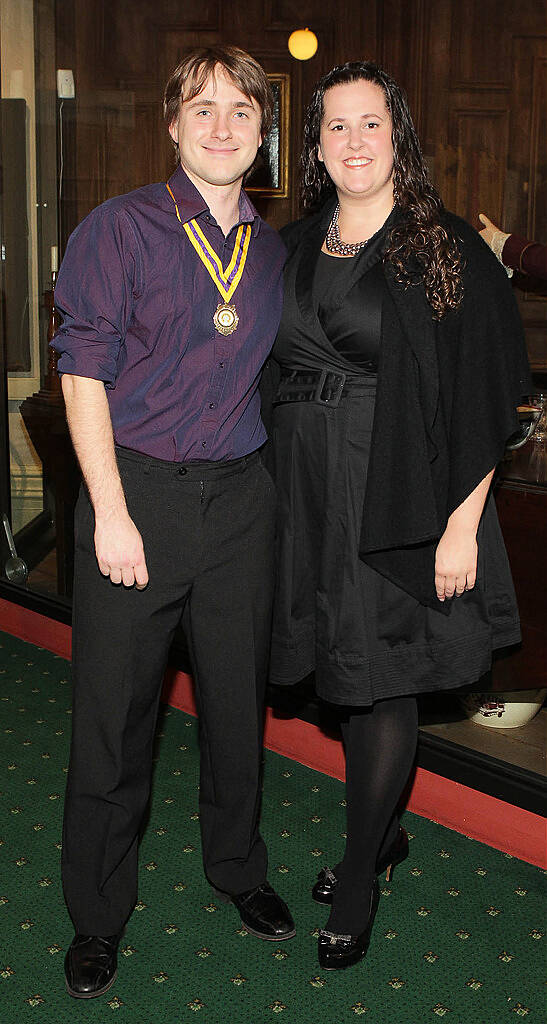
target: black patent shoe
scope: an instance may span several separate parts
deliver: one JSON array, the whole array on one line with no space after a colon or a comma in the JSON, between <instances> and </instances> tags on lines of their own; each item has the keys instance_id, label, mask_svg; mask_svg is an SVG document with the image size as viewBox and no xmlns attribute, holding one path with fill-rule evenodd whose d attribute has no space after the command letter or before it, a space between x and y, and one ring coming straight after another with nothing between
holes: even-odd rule
<instances>
[{"instance_id":1,"label":"black patent shoe","mask_svg":"<svg viewBox=\"0 0 547 1024\"><path fill-rule=\"evenodd\" d=\"M344 969L357 963L365 957L369 946L372 929L379 901L379 889L376 877L372 885L369 916L366 927L359 935L347 935L334 933L323 929L319 932L318 945L318 957L320 967L325 970L335 970Z\"/></svg>"},{"instance_id":2,"label":"black patent shoe","mask_svg":"<svg viewBox=\"0 0 547 1024\"><path fill-rule=\"evenodd\" d=\"M68 993L75 998L93 998L104 994L113 984L117 975L117 951L120 935L115 935L106 937L75 934L65 958L65 980Z\"/></svg>"},{"instance_id":3,"label":"black patent shoe","mask_svg":"<svg viewBox=\"0 0 547 1024\"><path fill-rule=\"evenodd\" d=\"M409 850L408 837L405 829L400 826L396 837L392 845L386 852L383 857L378 859L376 866L376 874L381 874L386 870L386 882L390 881L393 873L394 867L407 858ZM332 869L325 867L319 872L317 880L312 890L312 897L315 902L325 905L330 905L337 882L337 878Z\"/></svg>"},{"instance_id":4,"label":"black patent shoe","mask_svg":"<svg viewBox=\"0 0 547 1024\"><path fill-rule=\"evenodd\" d=\"M320 904L329 905L332 903L333 894L337 884L337 878L333 871L329 867L325 866L320 871L318 875L317 880L312 889L312 897L315 902Z\"/></svg>"},{"instance_id":5,"label":"black patent shoe","mask_svg":"<svg viewBox=\"0 0 547 1024\"><path fill-rule=\"evenodd\" d=\"M216 891L217 895L226 902L231 902L239 911L242 923L247 931L262 939L279 942L294 937L296 933L294 922L287 906L269 884L266 882L243 894L229 896Z\"/></svg>"}]
</instances>

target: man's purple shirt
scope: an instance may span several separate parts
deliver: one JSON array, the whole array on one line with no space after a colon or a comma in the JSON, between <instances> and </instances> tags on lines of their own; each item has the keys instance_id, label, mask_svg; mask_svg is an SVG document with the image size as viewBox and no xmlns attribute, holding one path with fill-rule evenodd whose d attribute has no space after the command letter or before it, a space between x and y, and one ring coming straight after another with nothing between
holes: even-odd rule
<instances>
[{"instance_id":1,"label":"man's purple shirt","mask_svg":"<svg viewBox=\"0 0 547 1024\"><path fill-rule=\"evenodd\" d=\"M251 239L242 278L230 302L238 308L239 324L233 334L224 337L216 331L212 319L218 304L224 301L188 239L165 183L156 183L105 202L86 217L70 237L56 286L54 302L65 318L52 343L59 354L58 372L99 379L105 383L116 444L169 461L236 459L257 449L267 438L260 416L259 374L274 342L281 314L284 247L277 233L262 220L243 191L240 198L239 223L252 223ZM238 224L233 227L226 239L201 195L179 165L169 182L183 222L195 218L225 268L230 261Z\"/></svg>"}]
</instances>

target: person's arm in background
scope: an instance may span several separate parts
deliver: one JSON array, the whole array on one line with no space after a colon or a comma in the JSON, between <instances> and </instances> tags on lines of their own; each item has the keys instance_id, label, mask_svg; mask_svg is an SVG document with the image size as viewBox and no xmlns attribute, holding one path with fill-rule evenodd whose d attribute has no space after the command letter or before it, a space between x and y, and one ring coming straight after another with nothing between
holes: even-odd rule
<instances>
[{"instance_id":1,"label":"person's arm in background","mask_svg":"<svg viewBox=\"0 0 547 1024\"><path fill-rule=\"evenodd\" d=\"M505 267L514 270L543 279L547 279L547 246L520 236L503 232L485 215L481 213L478 218L485 226L479 233Z\"/></svg>"}]
</instances>

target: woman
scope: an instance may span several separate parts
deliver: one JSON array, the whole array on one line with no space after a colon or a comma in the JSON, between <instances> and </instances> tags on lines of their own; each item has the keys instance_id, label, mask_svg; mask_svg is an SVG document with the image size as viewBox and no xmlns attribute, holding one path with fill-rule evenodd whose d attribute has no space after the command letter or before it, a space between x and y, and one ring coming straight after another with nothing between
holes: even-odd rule
<instances>
[{"instance_id":1,"label":"woman","mask_svg":"<svg viewBox=\"0 0 547 1024\"><path fill-rule=\"evenodd\" d=\"M394 81L374 64L359 62L337 67L320 80L306 115L303 158L305 203L319 212L283 230L287 251L284 312L273 355L282 372L274 401L272 432L275 477L279 491L278 583L273 632L272 681L291 685L313 671L319 696L341 709L347 780L347 841L343 859L333 870L323 869L313 891L314 899L333 906L319 938L319 962L324 969L347 967L365 956L378 901L377 871L406 857L407 840L394 811L414 760L417 735L416 694L474 682L490 665L492 649L519 640L519 624L511 578L489 488L495 466L516 423L515 404L530 387L520 324L504 271L471 227L446 212L428 176L404 96Z\"/></svg>"}]
</instances>

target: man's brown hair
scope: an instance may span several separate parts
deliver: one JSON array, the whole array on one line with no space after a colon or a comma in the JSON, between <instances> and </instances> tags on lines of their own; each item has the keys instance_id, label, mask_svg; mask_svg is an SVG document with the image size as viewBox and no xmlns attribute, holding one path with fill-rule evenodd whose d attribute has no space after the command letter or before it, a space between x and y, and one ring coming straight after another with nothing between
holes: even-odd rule
<instances>
[{"instance_id":1,"label":"man's brown hair","mask_svg":"<svg viewBox=\"0 0 547 1024\"><path fill-rule=\"evenodd\" d=\"M185 56L173 71L165 87L163 105L164 116L168 126L176 119L181 101L191 100L200 93L217 67L221 68L247 98L255 100L261 110L261 131L263 139L272 125L274 101L271 87L266 74L260 64L246 52L236 47L218 46L194 49Z\"/></svg>"}]
</instances>

